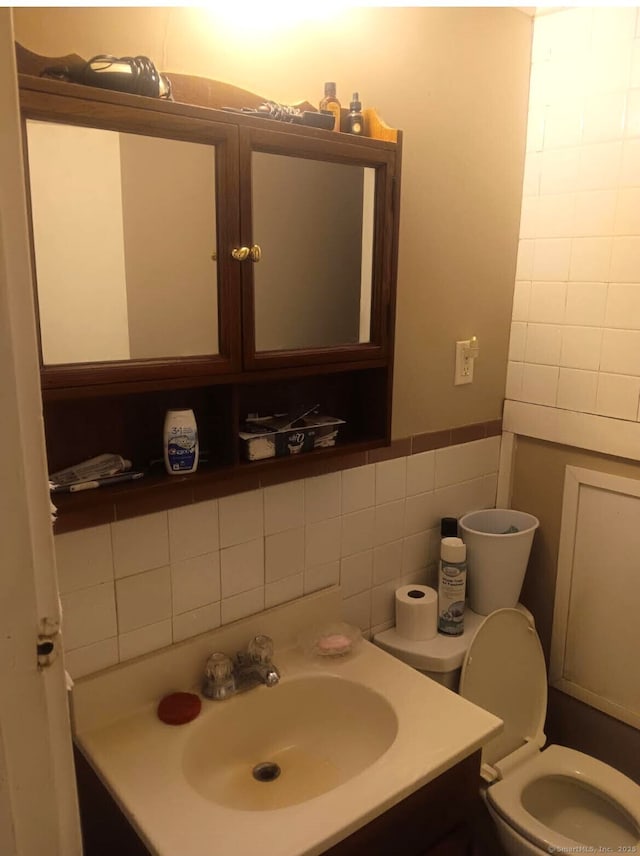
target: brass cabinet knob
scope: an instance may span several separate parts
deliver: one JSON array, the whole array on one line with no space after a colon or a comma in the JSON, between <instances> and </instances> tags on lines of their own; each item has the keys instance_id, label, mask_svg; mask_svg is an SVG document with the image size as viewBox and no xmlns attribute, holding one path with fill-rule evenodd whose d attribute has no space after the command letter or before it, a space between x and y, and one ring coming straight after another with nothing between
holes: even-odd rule
<instances>
[{"instance_id":1,"label":"brass cabinet knob","mask_svg":"<svg viewBox=\"0 0 640 856\"><path fill-rule=\"evenodd\" d=\"M238 248L234 248L231 253L232 256L235 260L242 261L249 259L254 262L259 262L261 258L262 252L259 245L255 244L250 248L245 246Z\"/></svg>"},{"instance_id":2,"label":"brass cabinet knob","mask_svg":"<svg viewBox=\"0 0 640 856\"><path fill-rule=\"evenodd\" d=\"M245 261L250 255L251 251L248 247L244 246L239 248L234 248L231 253L233 259L240 261Z\"/></svg>"}]
</instances>

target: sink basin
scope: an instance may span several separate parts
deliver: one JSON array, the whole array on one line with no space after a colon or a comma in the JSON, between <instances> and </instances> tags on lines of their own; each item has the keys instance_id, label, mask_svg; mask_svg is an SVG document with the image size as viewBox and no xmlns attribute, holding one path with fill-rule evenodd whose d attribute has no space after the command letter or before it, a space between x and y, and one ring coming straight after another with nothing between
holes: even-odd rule
<instances>
[{"instance_id":1,"label":"sink basin","mask_svg":"<svg viewBox=\"0 0 640 856\"><path fill-rule=\"evenodd\" d=\"M297 641L310 627L330 625L340 613L342 602L339 589L326 589L148 655L77 681L73 691L75 741L113 795L153 856L200 856L268 853L272 856L321 856L330 848L467 757L499 733L501 721L364 640L346 657L311 657ZM276 638L274 660L283 676L276 687L259 686L223 701L203 701L200 716L183 726L167 725L157 717L158 700L168 692L199 687L204 663L212 651L238 651L260 632Z\"/></svg>"},{"instance_id":2,"label":"sink basin","mask_svg":"<svg viewBox=\"0 0 640 856\"><path fill-rule=\"evenodd\" d=\"M286 681L273 688L260 687L225 701L208 703L184 747L183 768L186 781L205 799L232 809L262 811L299 804L341 785L374 763L393 744L398 728L397 716L388 701L374 690L349 680L328 675L315 675Z\"/></svg>"}]
</instances>

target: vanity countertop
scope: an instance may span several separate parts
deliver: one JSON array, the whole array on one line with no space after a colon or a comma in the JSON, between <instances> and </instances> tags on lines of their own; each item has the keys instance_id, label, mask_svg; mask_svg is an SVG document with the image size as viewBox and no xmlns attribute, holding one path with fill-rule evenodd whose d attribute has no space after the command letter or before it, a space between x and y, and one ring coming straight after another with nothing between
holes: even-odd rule
<instances>
[{"instance_id":1,"label":"vanity countertop","mask_svg":"<svg viewBox=\"0 0 640 856\"><path fill-rule=\"evenodd\" d=\"M269 856L314 856L323 852L483 746L502 729L501 721L365 641L344 658L311 658L293 643L295 619L279 608L221 630L79 681L74 690L75 740L149 849L160 856L207 856L211 854L247 854L261 852L268 841ZM189 783L184 753L197 730L203 728L203 719L256 693L278 693L279 688L300 680L320 682L329 678L357 684L387 700L395 715L395 739L372 764L338 786L298 804L264 810L233 809L206 798ZM159 721L155 712L162 693L180 689L197 692L198 681L193 679L203 665L202 652L211 652L224 642L231 651L237 639L250 637L257 626L261 632L273 633L272 628L279 627L282 635L274 633L276 646L275 660L282 674L280 684L272 689L261 686L221 703L204 699L201 715L186 726L170 726ZM330 612L337 604L335 592L303 599L307 604L297 604L301 626L324 608ZM180 685L165 676L181 662L187 663L182 675L189 681ZM211 751L215 760L215 740L225 747L225 733L213 727ZM356 710L362 730L367 728L367 706Z\"/></svg>"}]
</instances>

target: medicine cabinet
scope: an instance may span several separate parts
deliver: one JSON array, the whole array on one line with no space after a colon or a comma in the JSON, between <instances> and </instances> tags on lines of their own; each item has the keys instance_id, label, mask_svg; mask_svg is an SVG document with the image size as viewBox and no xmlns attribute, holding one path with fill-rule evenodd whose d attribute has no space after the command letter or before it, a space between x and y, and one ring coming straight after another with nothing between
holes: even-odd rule
<instances>
[{"instance_id":1,"label":"medicine cabinet","mask_svg":"<svg viewBox=\"0 0 640 856\"><path fill-rule=\"evenodd\" d=\"M43 68L71 58L42 58L17 45L19 76L45 423L50 472L104 451L118 452L145 470L160 455L163 412L171 407L194 407L204 455L197 473L190 477L168 477L158 470L134 485L83 492L82 507L112 519L134 495L146 497L147 505L176 504L184 479L190 479L187 502L215 494L249 472L273 479L280 469L295 478L296 461L244 462L239 450L238 431L247 415L288 412L307 404L344 421L337 447L300 455L300 460L328 460L390 443L401 136L368 111L369 138L267 119L224 107L252 106L264 99L227 85L173 74L174 102L110 91L38 76ZM62 510L80 506L77 496L59 497ZM67 514L64 529L88 524L86 514L73 523Z\"/></svg>"}]
</instances>

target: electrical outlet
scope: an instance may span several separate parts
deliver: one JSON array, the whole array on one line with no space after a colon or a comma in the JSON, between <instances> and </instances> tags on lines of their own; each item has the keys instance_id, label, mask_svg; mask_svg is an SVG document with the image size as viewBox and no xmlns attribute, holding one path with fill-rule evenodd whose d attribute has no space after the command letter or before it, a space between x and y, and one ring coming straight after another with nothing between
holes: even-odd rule
<instances>
[{"instance_id":1,"label":"electrical outlet","mask_svg":"<svg viewBox=\"0 0 640 856\"><path fill-rule=\"evenodd\" d=\"M455 364L454 385L458 385L469 384L473 382L474 368L474 362L479 353L479 348L477 339L475 336L467 340L461 340L456 342L456 357Z\"/></svg>"}]
</instances>

